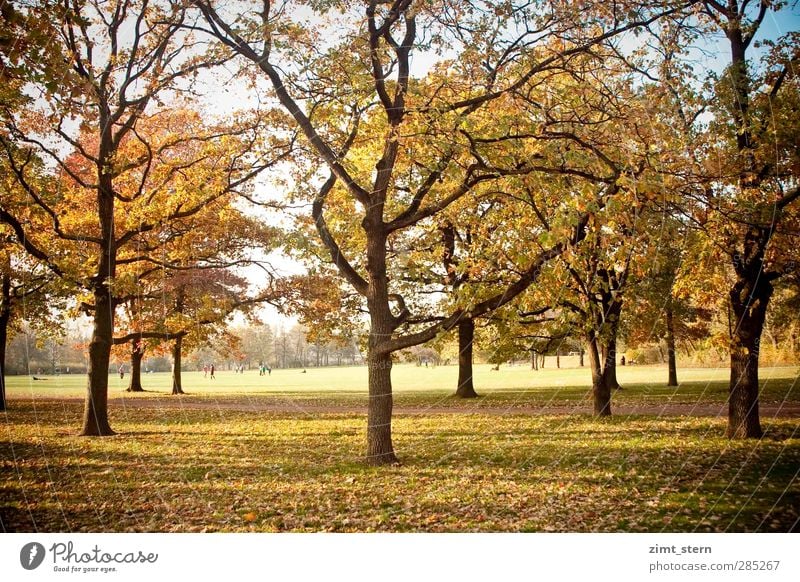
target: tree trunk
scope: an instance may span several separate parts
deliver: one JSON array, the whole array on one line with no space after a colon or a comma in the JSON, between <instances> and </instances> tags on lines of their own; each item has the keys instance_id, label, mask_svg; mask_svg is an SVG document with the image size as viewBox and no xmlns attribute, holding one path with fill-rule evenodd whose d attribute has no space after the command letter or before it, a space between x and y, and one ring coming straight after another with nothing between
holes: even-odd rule
<instances>
[{"instance_id":1,"label":"tree trunk","mask_svg":"<svg viewBox=\"0 0 800 582\"><path fill-rule=\"evenodd\" d=\"M609 340L607 347L603 351L605 357L602 370L604 381L608 386L609 390L622 389L617 379L616 348L616 337Z\"/></svg>"},{"instance_id":2,"label":"tree trunk","mask_svg":"<svg viewBox=\"0 0 800 582\"><path fill-rule=\"evenodd\" d=\"M382 465L396 463L398 460L394 453L391 432L392 411L393 403L391 377L392 360L390 354L379 354L372 348L367 358L368 364L368 378L369 394L366 462L370 465Z\"/></svg>"},{"instance_id":3,"label":"tree trunk","mask_svg":"<svg viewBox=\"0 0 800 582\"><path fill-rule=\"evenodd\" d=\"M560 350L557 350L556 355L556 365L559 370L560 368Z\"/></svg>"},{"instance_id":4,"label":"tree trunk","mask_svg":"<svg viewBox=\"0 0 800 582\"><path fill-rule=\"evenodd\" d=\"M675 341L674 324L672 306L668 304L665 315L666 317L666 338L667 348L668 370L668 382L667 386L678 386L677 374Z\"/></svg>"},{"instance_id":5,"label":"tree trunk","mask_svg":"<svg viewBox=\"0 0 800 582\"><path fill-rule=\"evenodd\" d=\"M732 349L731 356L730 394L727 436L734 439L753 438L760 438L763 434L760 424L758 405L758 374L757 353L753 355L753 348L743 346L738 349Z\"/></svg>"},{"instance_id":6,"label":"tree trunk","mask_svg":"<svg viewBox=\"0 0 800 582\"><path fill-rule=\"evenodd\" d=\"M116 261L117 251L115 237L114 207L115 199L112 173L110 169L101 171L98 177L97 196L97 217L100 228L100 243L98 247L98 261L96 273L91 282L94 299L93 330L89 348L89 361L87 393L85 401L82 436L106 436L115 434L108 421L108 386L110 357L113 341L115 304L111 284L116 274ZM103 166L110 162L113 149L112 126L106 101L102 98L99 109L99 125L102 133L100 137L98 157Z\"/></svg>"},{"instance_id":7,"label":"tree trunk","mask_svg":"<svg viewBox=\"0 0 800 582\"><path fill-rule=\"evenodd\" d=\"M115 434L111 428L108 419L108 381L113 332L113 311L111 295L106 285L102 284L97 287L94 293L95 305L92 337L89 346L89 363L87 389L87 395L85 400L82 436L109 436Z\"/></svg>"},{"instance_id":8,"label":"tree trunk","mask_svg":"<svg viewBox=\"0 0 800 582\"><path fill-rule=\"evenodd\" d=\"M474 321L472 318L466 318L459 323L458 327L459 349L459 356L458 360L459 368L459 372L456 396L462 398L474 398L478 396L474 388L473 377L473 357Z\"/></svg>"},{"instance_id":9,"label":"tree trunk","mask_svg":"<svg viewBox=\"0 0 800 582\"><path fill-rule=\"evenodd\" d=\"M585 354L585 349L581 346L579 353L579 366L584 368L585 364L584 360Z\"/></svg>"},{"instance_id":10,"label":"tree trunk","mask_svg":"<svg viewBox=\"0 0 800 582\"><path fill-rule=\"evenodd\" d=\"M135 340L131 342L131 374L130 383L127 392L144 392L141 381L141 365L144 355L144 351L139 341Z\"/></svg>"},{"instance_id":11,"label":"tree trunk","mask_svg":"<svg viewBox=\"0 0 800 582\"><path fill-rule=\"evenodd\" d=\"M764 267L765 253L777 222L773 222L768 227L751 223L743 238L741 247L734 249L731 257L737 278L729 293L731 308L735 316L730 337L730 356L731 370L729 392L729 408L727 436L731 438L758 438L762 436L758 405L758 363L760 340L764 325L767 307L773 289ZM757 167L752 129L753 125L749 109L749 97L751 89L746 53L748 47L741 21L729 18L726 34L731 47L731 64L728 75L735 98L731 114L736 127L739 172L739 187L746 200L751 191L757 192L762 181ZM777 209L770 204L769 215Z\"/></svg>"},{"instance_id":12,"label":"tree trunk","mask_svg":"<svg viewBox=\"0 0 800 582\"><path fill-rule=\"evenodd\" d=\"M729 392L729 409L727 435L730 438L760 438L763 434L760 423L758 395L759 391L758 372L758 364L760 340L766 316L767 306L773 291L771 283L760 272L754 274L752 278L739 277L730 293L731 305L735 318L735 327L732 331L730 354L731 370Z\"/></svg>"},{"instance_id":13,"label":"tree trunk","mask_svg":"<svg viewBox=\"0 0 800 582\"><path fill-rule=\"evenodd\" d=\"M10 277L4 274L2 280L2 304L0 304L0 411L6 411L6 391L5 387L6 365L5 364L8 334L8 328L11 313L10 306L10 298L11 292Z\"/></svg>"},{"instance_id":14,"label":"tree trunk","mask_svg":"<svg viewBox=\"0 0 800 582\"><path fill-rule=\"evenodd\" d=\"M535 350L531 350L531 369L534 370L538 370L538 355L536 351Z\"/></svg>"},{"instance_id":15,"label":"tree trunk","mask_svg":"<svg viewBox=\"0 0 800 582\"><path fill-rule=\"evenodd\" d=\"M173 360L172 389L172 394L174 395L185 394L182 388L182 378L181 374L182 358L182 346L183 336L179 335L175 340L172 351Z\"/></svg>"},{"instance_id":16,"label":"tree trunk","mask_svg":"<svg viewBox=\"0 0 800 582\"><path fill-rule=\"evenodd\" d=\"M383 225L383 205L379 203L367 209L367 215L362 223L367 237L366 269L368 274L368 282L366 290L367 307L370 315L370 324L367 355L369 400L368 411L366 463L370 465L383 465L398 463L393 449L391 429L393 402L391 375L392 363L391 352L382 349L391 339L396 326L396 320L390 309L389 290L389 278L387 274L386 252L387 234ZM376 200L385 199L381 194L376 193Z\"/></svg>"},{"instance_id":17,"label":"tree trunk","mask_svg":"<svg viewBox=\"0 0 800 582\"><path fill-rule=\"evenodd\" d=\"M592 376L592 388L594 415L602 417L611 415L611 390L608 382L605 377L599 346L595 338L588 339L588 352Z\"/></svg>"}]
</instances>

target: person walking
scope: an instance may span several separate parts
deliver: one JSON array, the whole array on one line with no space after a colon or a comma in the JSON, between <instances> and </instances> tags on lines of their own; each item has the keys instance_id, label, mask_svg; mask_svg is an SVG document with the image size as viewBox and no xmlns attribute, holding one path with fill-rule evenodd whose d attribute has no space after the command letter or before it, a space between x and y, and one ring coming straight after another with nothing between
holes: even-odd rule
<instances>
[{"instance_id":1,"label":"person walking","mask_svg":"<svg viewBox=\"0 0 800 582\"><path fill-rule=\"evenodd\" d=\"M215 379L215 365L212 363L210 366L209 370L210 374L210 379Z\"/></svg>"}]
</instances>

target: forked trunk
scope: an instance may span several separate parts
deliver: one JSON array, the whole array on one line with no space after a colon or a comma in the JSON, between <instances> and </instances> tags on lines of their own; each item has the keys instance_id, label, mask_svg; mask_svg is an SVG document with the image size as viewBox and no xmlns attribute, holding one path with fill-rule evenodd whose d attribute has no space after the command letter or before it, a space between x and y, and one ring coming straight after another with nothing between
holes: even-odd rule
<instances>
[{"instance_id":1,"label":"forked trunk","mask_svg":"<svg viewBox=\"0 0 800 582\"><path fill-rule=\"evenodd\" d=\"M184 394L182 387L182 378L181 374L182 358L182 346L183 336L179 335L175 340L172 351L173 360L172 389L172 395Z\"/></svg>"},{"instance_id":2,"label":"forked trunk","mask_svg":"<svg viewBox=\"0 0 800 582\"><path fill-rule=\"evenodd\" d=\"M474 398L478 396L474 389L473 376L473 353L474 327L474 319L468 318L461 321L458 326L459 350L459 372L456 396L462 398Z\"/></svg>"}]
</instances>

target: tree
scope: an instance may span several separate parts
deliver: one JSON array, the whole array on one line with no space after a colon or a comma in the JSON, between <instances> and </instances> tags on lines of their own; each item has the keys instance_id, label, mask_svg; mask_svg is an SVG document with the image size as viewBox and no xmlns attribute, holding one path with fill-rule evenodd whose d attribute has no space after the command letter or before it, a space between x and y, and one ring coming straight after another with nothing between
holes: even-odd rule
<instances>
[{"instance_id":1,"label":"tree","mask_svg":"<svg viewBox=\"0 0 800 582\"><path fill-rule=\"evenodd\" d=\"M238 310L247 313L262 302L274 301L272 289L268 288L257 295L248 294L248 283L243 277L235 275L228 270L199 267L193 269L189 268L172 271L164 275L158 292L151 295L144 307L150 315L150 320L127 334L113 338L116 345L130 344L133 350L142 351L139 345L144 340L171 341L171 353L173 364L172 394L184 394L181 371L184 352L223 338L227 341L238 342L238 338L227 332L226 321L233 312Z\"/></svg>"},{"instance_id":2,"label":"tree","mask_svg":"<svg viewBox=\"0 0 800 582\"><path fill-rule=\"evenodd\" d=\"M60 31L50 41L56 54L65 54L61 82L57 84L46 76L33 74L26 80L44 97L26 112L5 117L5 133L0 133L0 144L17 183L27 196L27 204L12 207L2 202L0 216L13 230L28 252L49 266L53 272L85 292L84 307L93 317L93 333L89 348L89 371L82 435L111 435L107 409L108 375L115 314L119 299L117 275L120 261L138 261L140 237L172 221L196 214L212 201L234 194L271 163L251 155L258 118L246 117L244 122L207 124L197 115L186 114L172 136L162 131L152 142L139 131L140 125L177 122L177 118L165 116L161 100L202 69L220 60L200 58L196 41L179 30L187 12L179 5L141 0L117 0L101 4L78 1L64 5L43 0L30 10L48 12ZM32 232L27 216L31 211L51 224L45 232ZM34 173L36 155L48 161L38 172L53 171L46 188ZM151 254L158 249L144 246ZM37 68L32 59L28 67Z\"/></svg>"},{"instance_id":3,"label":"tree","mask_svg":"<svg viewBox=\"0 0 800 582\"><path fill-rule=\"evenodd\" d=\"M684 261L696 244L697 232L678 219L671 204L657 211L662 217L654 259L648 267L646 275L634 284L632 291L629 295L631 300L627 315L623 320L623 334L628 348L663 341L666 345L668 375L667 386L678 386L677 369L677 350L680 345L690 346L693 341L707 338L710 333L711 312L694 304L689 297L679 296L675 288ZM682 246L677 246L674 241L683 241Z\"/></svg>"},{"instance_id":4,"label":"tree","mask_svg":"<svg viewBox=\"0 0 800 582\"><path fill-rule=\"evenodd\" d=\"M44 15L33 13L22 14L10 0L0 5L0 121L4 121L25 107L31 101L23 89L32 71L26 61L32 57L37 58L39 73L52 81L57 70L60 55L57 50L46 51L43 44L54 31L51 21ZM30 316L52 323L48 307L48 298L55 290L52 273L48 274L35 259L25 256L14 232L0 222L0 410L5 410L6 402L5 394L6 354L7 344L20 324L21 308ZM18 196L18 188L10 178L10 169L0 160L0 193L6 201ZM31 43L20 42L26 30L28 35L34 37ZM0 135L6 135L0 124Z\"/></svg>"},{"instance_id":5,"label":"tree","mask_svg":"<svg viewBox=\"0 0 800 582\"><path fill-rule=\"evenodd\" d=\"M6 366L6 351L8 342L18 330L23 319L36 321L39 328L55 327L54 314L59 307L63 307L63 299L52 273L22 252L11 234L0 240L0 410L6 410L5 388ZM0 237L4 229L0 225Z\"/></svg>"},{"instance_id":6,"label":"tree","mask_svg":"<svg viewBox=\"0 0 800 582\"><path fill-rule=\"evenodd\" d=\"M625 5L614 11L589 2L584 13L560 4L550 10L533 4L456 2L422 4L409 0L387 3L371 0L359 16L347 3L339 3L352 27L321 14L310 31L291 19L290 12L266 2L254 11L241 11L233 22L209 0L194 1L207 21L203 29L252 64L251 72L267 76L279 101L304 135L316 166L322 161L331 173L314 195L312 213L318 234L343 278L363 297L369 315L368 364L369 398L366 462L376 465L396 462L391 436L392 398L391 377L392 353L430 340L468 317L475 318L507 303L536 280L541 267L584 234L576 216L573 233L527 261L524 269L503 291L468 306L461 306L424 328L403 332L414 317L392 281L401 271L391 250L392 244L435 217L457 201L472 196L478 185L501 182L508 177L532 172L528 166L508 166L502 154L510 143L527 141L515 131L513 92L543 81L552 68L569 67L570 59L617 35L657 18L660 11ZM434 49L446 46L459 56L412 76L412 49ZM350 228L339 230L325 215L335 206L348 209ZM329 39L344 39L320 46L316 41L330 27ZM504 110L507 123L495 123Z\"/></svg>"},{"instance_id":7,"label":"tree","mask_svg":"<svg viewBox=\"0 0 800 582\"><path fill-rule=\"evenodd\" d=\"M724 32L731 50L731 62L716 92L725 109L718 112L719 125L715 129L725 129L733 149L726 157L732 162L721 189L734 188L733 200L726 200L724 206L731 205L738 224L725 234L735 278L728 295L734 318L730 346L731 369L729 411L727 435L732 438L758 438L762 436L758 408L758 354L768 305L773 293L773 282L784 273L781 257L774 252L782 245L772 237L781 237L781 223L789 220L798 225L797 201L800 196L797 136L800 132L796 117L779 131L774 124L776 109L782 121L788 106L796 112L799 94L795 69L800 59L797 43L787 60L784 55L765 79L756 77L747 58L747 52L764 17L774 3L762 0L754 17L749 15L747 2L730 1L727 6L712 2L706 2L707 13ZM755 87L768 86L768 92L760 94Z\"/></svg>"},{"instance_id":8,"label":"tree","mask_svg":"<svg viewBox=\"0 0 800 582\"><path fill-rule=\"evenodd\" d=\"M731 374L727 435L731 438L759 438L762 434L758 406L758 365L761 338L775 282L796 264L797 249L798 201L800 196L797 135L800 131L796 113L800 97L796 72L800 60L796 31L777 39L758 39L764 19L784 7L784 2L702 1L699 14L660 33L657 46L662 46L659 75L674 122L674 144L681 144L681 149L673 148L671 177L683 180L675 182L682 199L677 207L683 219L702 234L704 240L682 270L676 285L680 294L706 296L708 307L729 313L728 344ZM686 64L698 42L716 39L722 33L730 55L722 72L709 71L705 79L697 79ZM721 303L705 292L711 281L725 298ZM703 273L703 288L697 290L691 272ZM752 57L759 44L763 49L760 64Z\"/></svg>"},{"instance_id":9,"label":"tree","mask_svg":"<svg viewBox=\"0 0 800 582\"><path fill-rule=\"evenodd\" d=\"M240 338L241 342L241 348L249 367L256 365L260 365L274 363L273 336L272 328L268 325L259 322L258 324L232 330L234 334Z\"/></svg>"}]
</instances>

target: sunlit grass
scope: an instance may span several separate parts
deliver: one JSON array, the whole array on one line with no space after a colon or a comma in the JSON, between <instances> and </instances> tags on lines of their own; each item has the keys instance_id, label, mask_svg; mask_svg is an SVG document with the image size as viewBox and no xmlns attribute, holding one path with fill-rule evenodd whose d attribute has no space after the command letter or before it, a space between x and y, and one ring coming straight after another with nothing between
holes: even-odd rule
<instances>
[{"instance_id":1,"label":"sunlit grass","mask_svg":"<svg viewBox=\"0 0 800 582\"><path fill-rule=\"evenodd\" d=\"M457 378L457 366L443 366L426 368L412 365L396 365L393 370L393 385L397 405L486 407L505 406L527 406L533 404L571 405L588 401L591 380L588 368L567 368L532 371L526 366L503 367L494 372L488 364L475 365L475 386L483 398L466 403L452 398ZM366 401L367 387L366 367L355 367L273 370L271 375L261 377L256 370L240 374L230 371L218 371L215 380L205 377L202 372L183 372L183 386L190 397L217 399L243 395L256 399L267 397L280 400L316 401L332 405L362 403ZM680 387L666 387L666 368L659 366L627 366L619 368L618 374L623 390L614 393L616 403L647 404L712 402L725 403L728 393L729 370L725 369L693 368L679 371ZM75 375L61 376L11 377L7 380L9 397L46 398L84 398L87 378ZM800 370L796 367L766 367L759 370L762 386L761 401L765 403L800 401ZM129 377L109 376L110 398L144 398L161 397L171 392L170 373L143 374L143 386L147 392L138 394L126 393Z\"/></svg>"},{"instance_id":2,"label":"sunlit grass","mask_svg":"<svg viewBox=\"0 0 800 582\"><path fill-rule=\"evenodd\" d=\"M541 370L476 366L476 383L482 398L466 401L452 398L456 367L397 366L394 372L395 397L394 444L403 465L376 469L364 466L366 379L365 368L274 370L268 377L220 371L213 382L199 373L185 373L186 396L170 396L169 374L145 375L146 394L126 394L127 378L110 377L110 418L117 437L78 438L86 379L78 376L9 379L9 400L0 435L0 531L788 531L797 530L800 504L800 420L762 415L766 436L760 441L725 440L725 416L681 417L670 405L723 406L727 395L727 370L681 370L679 389L665 387L663 367L632 367L619 370L624 389L614 393L615 407L651 406L648 416L625 413L602 422L580 413L588 403L589 373L583 369ZM764 368L760 401L766 405L800 405L796 368Z\"/></svg>"},{"instance_id":3,"label":"sunlit grass","mask_svg":"<svg viewBox=\"0 0 800 582\"><path fill-rule=\"evenodd\" d=\"M205 409L118 407L112 411L112 423L120 436L90 439L73 436L79 401L19 401L5 416L1 442L0 517L6 530L73 531L770 531L788 531L796 528L800 503L800 443L797 420L767 421L767 436L760 441L731 442L723 438L724 422L715 418L629 417L600 422L584 415L562 416L433 414L422 417L399 414L394 423L395 446L403 462L398 467L367 468L360 461L364 443L364 417L357 414L296 415Z\"/></svg>"}]
</instances>

